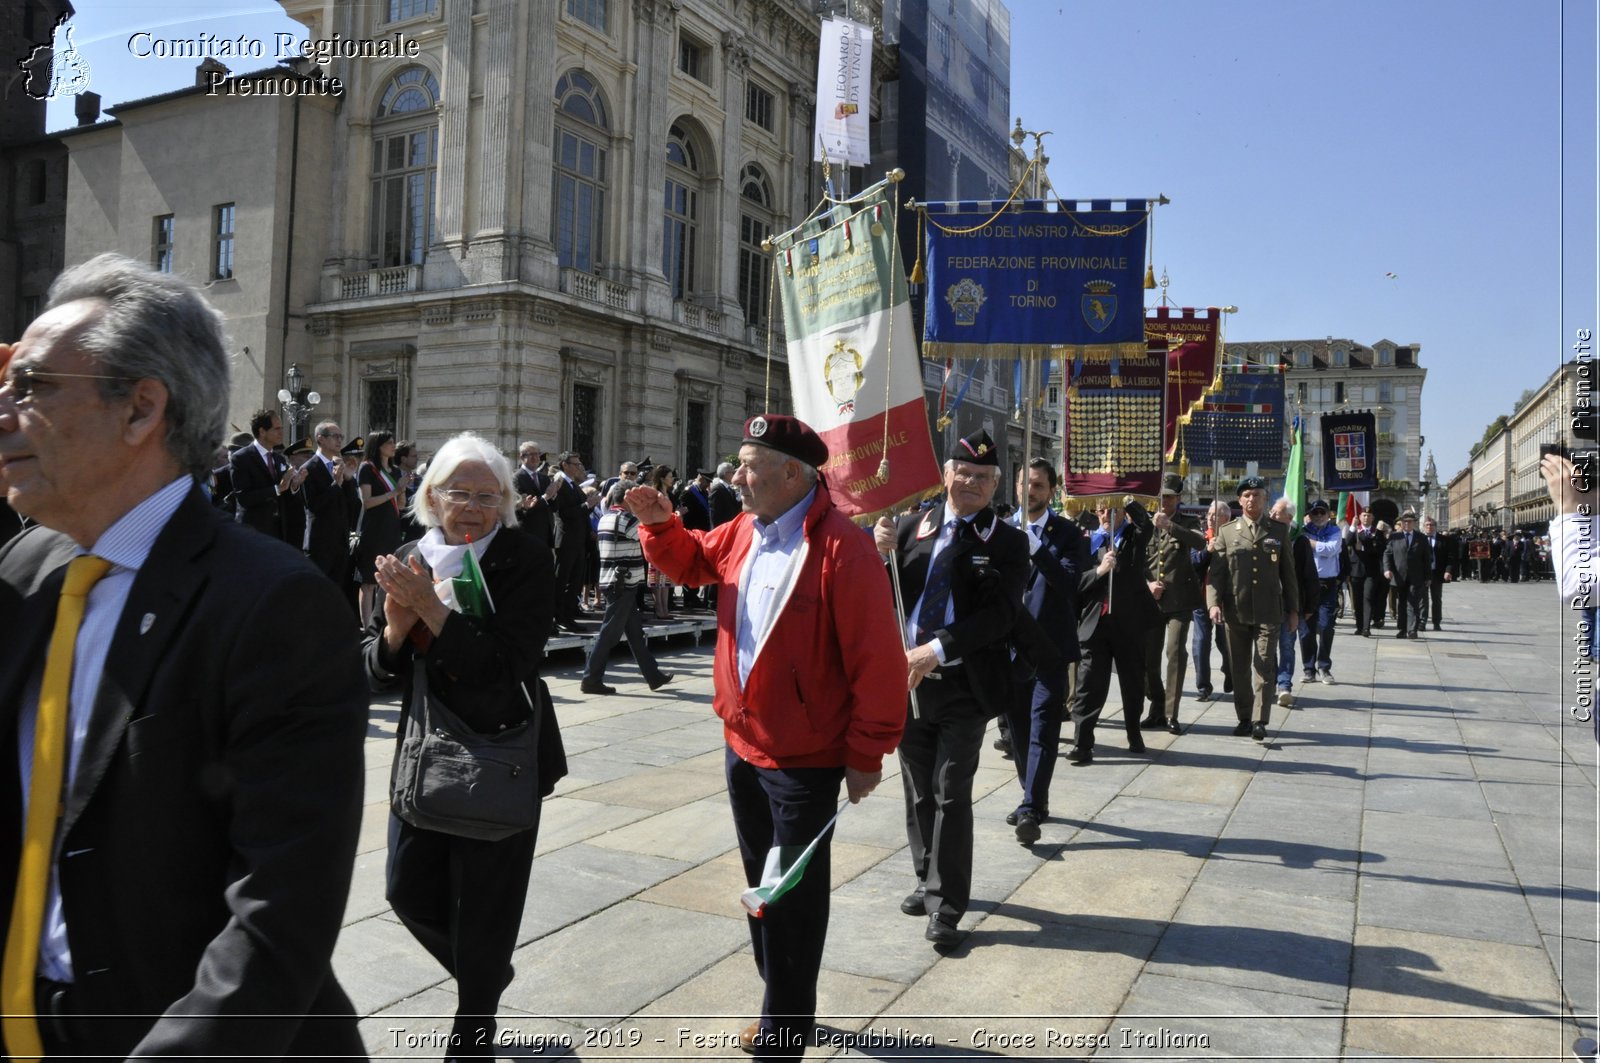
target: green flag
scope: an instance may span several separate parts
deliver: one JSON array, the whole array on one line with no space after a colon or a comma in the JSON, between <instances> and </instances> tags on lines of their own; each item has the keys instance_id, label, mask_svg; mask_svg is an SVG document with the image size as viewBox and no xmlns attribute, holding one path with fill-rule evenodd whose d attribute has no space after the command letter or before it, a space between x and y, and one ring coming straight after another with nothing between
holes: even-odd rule
<instances>
[{"instance_id":1,"label":"green flag","mask_svg":"<svg viewBox=\"0 0 1600 1063\"><path fill-rule=\"evenodd\" d=\"M465 615L481 618L491 615L494 611L494 606L469 538L467 548L464 553L462 575L452 578L452 591L460 612Z\"/></svg>"},{"instance_id":2,"label":"green flag","mask_svg":"<svg viewBox=\"0 0 1600 1063\"><path fill-rule=\"evenodd\" d=\"M818 845L836 823L839 813L837 811L815 838L802 849L797 846L774 847L769 850L760 884L745 891L739 899L751 916L761 918L769 906L777 901L799 883Z\"/></svg>"},{"instance_id":3,"label":"green flag","mask_svg":"<svg viewBox=\"0 0 1600 1063\"><path fill-rule=\"evenodd\" d=\"M1300 534L1306 503L1305 492L1303 437L1303 423L1297 415L1293 423L1293 440L1285 477L1285 495L1294 504L1296 517L1290 529L1291 538Z\"/></svg>"}]
</instances>

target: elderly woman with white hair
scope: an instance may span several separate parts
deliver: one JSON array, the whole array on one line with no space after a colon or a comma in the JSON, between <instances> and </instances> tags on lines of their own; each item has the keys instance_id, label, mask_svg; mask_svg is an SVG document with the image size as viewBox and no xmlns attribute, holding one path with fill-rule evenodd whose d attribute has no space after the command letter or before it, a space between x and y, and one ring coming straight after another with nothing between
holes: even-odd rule
<instances>
[{"instance_id":1,"label":"elderly woman with white hair","mask_svg":"<svg viewBox=\"0 0 1600 1063\"><path fill-rule=\"evenodd\" d=\"M424 669L426 692L479 732L492 733L530 720L532 700L540 702L539 782L546 795L567 769L554 716L540 690L538 671L555 612L552 554L517 529L512 473L508 460L478 436L462 433L440 447L414 496L414 515L426 534L374 563L379 593L364 649L372 689L405 691L405 712L420 715L416 669ZM459 1003L448 1057L493 1056L498 999L512 977L511 957L523 909L536 841L537 809L532 828L491 842L418 827L391 814L386 896L400 920L457 981ZM468 550L475 556L494 608L484 617L455 600L451 579L461 575Z\"/></svg>"}]
</instances>

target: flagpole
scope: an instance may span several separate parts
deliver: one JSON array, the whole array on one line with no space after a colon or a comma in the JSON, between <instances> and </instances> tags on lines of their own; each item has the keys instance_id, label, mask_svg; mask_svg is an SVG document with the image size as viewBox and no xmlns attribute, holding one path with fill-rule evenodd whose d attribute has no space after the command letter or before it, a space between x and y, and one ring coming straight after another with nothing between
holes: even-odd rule
<instances>
[{"instance_id":1,"label":"flagpole","mask_svg":"<svg viewBox=\"0 0 1600 1063\"><path fill-rule=\"evenodd\" d=\"M892 549L889 555L888 560L893 588L893 595L896 615L903 642L907 622L904 609L901 586L901 579L898 566L898 549ZM915 689L908 689L912 719L921 720L919 703Z\"/></svg>"}]
</instances>

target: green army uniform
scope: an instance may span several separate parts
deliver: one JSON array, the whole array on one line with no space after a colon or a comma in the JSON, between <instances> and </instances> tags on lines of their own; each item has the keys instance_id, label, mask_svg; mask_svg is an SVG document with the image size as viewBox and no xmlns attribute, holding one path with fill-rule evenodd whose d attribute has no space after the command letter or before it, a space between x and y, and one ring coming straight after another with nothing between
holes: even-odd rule
<instances>
[{"instance_id":1,"label":"green army uniform","mask_svg":"<svg viewBox=\"0 0 1600 1063\"><path fill-rule=\"evenodd\" d=\"M1207 608L1220 606L1224 615L1230 658L1235 664L1235 708L1240 724L1268 724L1278 664L1279 633L1288 613L1299 611L1298 586L1287 525L1264 517L1254 524L1241 516L1219 529L1211 546L1214 555L1207 590ZM1237 670L1239 661L1251 660L1254 674L1252 683Z\"/></svg>"},{"instance_id":2,"label":"green army uniform","mask_svg":"<svg viewBox=\"0 0 1600 1063\"><path fill-rule=\"evenodd\" d=\"M1161 596L1156 602L1161 614L1161 623L1151 628L1146 641L1146 691L1150 704L1146 720L1152 727L1164 721L1169 730L1178 724L1178 705L1187 671L1190 624L1194 610L1204 606L1204 593L1190 556L1190 549L1206 550L1206 539L1197 521L1187 515L1173 514L1169 528L1155 530L1150 547L1147 580L1163 584ZM1161 665L1163 640L1166 658L1164 679Z\"/></svg>"}]
</instances>

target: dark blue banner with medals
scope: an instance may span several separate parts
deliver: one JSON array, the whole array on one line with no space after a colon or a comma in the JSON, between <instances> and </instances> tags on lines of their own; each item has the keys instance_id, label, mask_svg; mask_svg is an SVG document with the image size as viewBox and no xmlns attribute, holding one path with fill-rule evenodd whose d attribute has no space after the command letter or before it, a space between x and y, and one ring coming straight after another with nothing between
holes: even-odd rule
<instances>
[{"instance_id":1,"label":"dark blue banner with medals","mask_svg":"<svg viewBox=\"0 0 1600 1063\"><path fill-rule=\"evenodd\" d=\"M1220 388L1190 413L1189 423L1182 429L1184 453L1192 463L1222 462L1232 465L1242 465L1253 461L1274 469L1284 465L1285 387L1283 374L1275 367L1260 371L1224 370Z\"/></svg>"},{"instance_id":2,"label":"dark blue banner with medals","mask_svg":"<svg viewBox=\"0 0 1600 1063\"><path fill-rule=\"evenodd\" d=\"M1037 200L1002 210L1000 203L964 202L925 205L927 291L924 330L925 358L1064 358L1071 378L1090 359L1103 362L1144 356L1143 286L1149 205L1144 200L1128 200L1124 210L1111 210L1112 201L1060 202L1053 211Z\"/></svg>"},{"instance_id":3,"label":"dark blue banner with medals","mask_svg":"<svg viewBox=\"0 0 1600 1063\"><path fill-rule=\"evenodd\" d=\"M1377 439L1374 416L1369 410L1320 415L1323 462L1323 485L1326 492L1371 490L1378 488Z\"/></svg>"}]
</instances>

